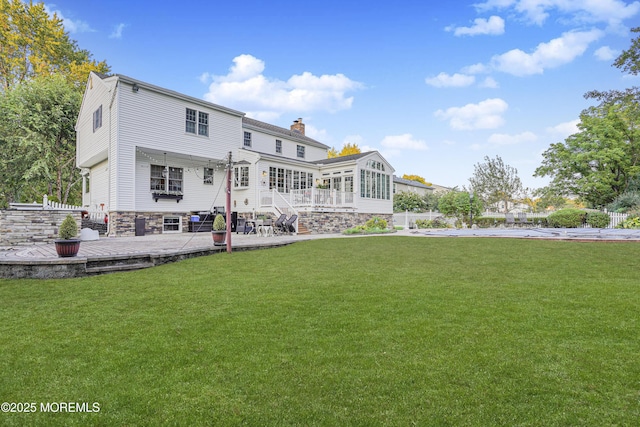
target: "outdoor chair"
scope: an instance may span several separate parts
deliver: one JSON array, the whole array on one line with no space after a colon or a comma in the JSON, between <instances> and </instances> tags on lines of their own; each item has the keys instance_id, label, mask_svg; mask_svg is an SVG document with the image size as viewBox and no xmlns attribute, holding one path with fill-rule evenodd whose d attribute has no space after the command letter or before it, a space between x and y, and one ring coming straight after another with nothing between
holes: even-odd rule
<instances>
[{"instance_id":1,"label":"outdoor chair","mask_svg":"<svg viewBox=\"0 0 640 427\"><path fill-rule=\"evenodd\" d=\"M519 212L517 221L520 226L525 225L533 225L533 221L528 220L525 212Z\"/></svg>"},{"instance_id":2,"label":"outdoor chair","mask_svg":"<svg viewBox=\"0 0 640 427\"><path fill-rule=\"evenodd\" d=\"M279 233L284 231L284 227L283 226L286 219L286 214L281 214L280 216L275 222L273 226L274 234L279 234Z\"/></svg>"},{"instance_id":3,"label":"outdoor chair","mask_svg":"<svg viewBox=\"0 0 640 427\"><path fill-rule=\"evenodd\" d=\"M238 218L237 221L236 230L236 234L242 232L244 233L246 225L246 219L244 218Z\"/></svg>"},{"instance_id":4,"label":"outdoor chair","mask_svg":"<svg viewBox=\"0 0 640 427\"><path fill-rule=\"evenodd\" d=\"M288 219L287 219L283 225L284 232L288 234L295 233L296 231L294 224L297 220L298 216L294 214Z\"/></svg>"},{"instance_id":5,"label":"outdoor chair","mask_svg":"<svg viewBox=\"0 0 640 427\"><path fill-rule=\"evenodd\" d=\"M514 227L515 225L515 218L513 213L506 213L505 216L505 226L508 227Z\"/></svg>"}]
</instances>

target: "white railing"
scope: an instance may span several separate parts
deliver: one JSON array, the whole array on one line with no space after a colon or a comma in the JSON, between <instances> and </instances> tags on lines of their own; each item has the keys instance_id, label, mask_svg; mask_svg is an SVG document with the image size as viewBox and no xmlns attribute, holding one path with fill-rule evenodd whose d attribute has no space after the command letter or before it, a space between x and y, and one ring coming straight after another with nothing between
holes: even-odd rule
<instances>
[{"instance_id":1,"label":"white railing","mask_svg":"<svg viewBox=\"0 0 640 427\"><path fill-rule=\"evenodd\" d=\"M260 192L260 207L269 207L273 209L277 214L285 214L288 216L298 213L288 200L284 198L282 194L281 194L275 190L264 190Z\"/></svg>"},{"instance_id":2,"label":"white railing","mask_svg":"<svg viewBox=\"0 0 640 427\"><path fill-rule=\"evenodd\" d=\"M292 190L289 194L291 205L295 207L322 208L351 208L355 207L353 192L344 192L333 190L312 188L310 189Z\"/></svg>"},{"instance_id":3,"label":"white railing","mask_svg":"<svg viewBox=\"0 0 640 427\"><path fill-rule=\"evenodd\" d=\"M95 220L102 221L107 213L109 209L104 209L104 205L99 205L88 207L66 204L48 200L48 196L44 194L42 203L32 202L34 203L11 203L9 208L19 210L57 210L77 212L86 212L86 214L90 219Z\"/></svg>"}]
</instances>

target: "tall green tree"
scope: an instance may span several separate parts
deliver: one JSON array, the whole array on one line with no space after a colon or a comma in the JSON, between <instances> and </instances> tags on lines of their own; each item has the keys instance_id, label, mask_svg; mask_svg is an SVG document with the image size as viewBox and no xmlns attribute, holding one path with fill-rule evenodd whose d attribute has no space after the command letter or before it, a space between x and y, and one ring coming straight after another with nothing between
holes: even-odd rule
<instances>
[{"instance_id":1,"label":"tall green tree","mask_svg":"<svg viewBox=\"0 0 640 427\"><path fill-rule=\"evenodd\" d=\"M0 117L0 145L4 154L0 159L0 176L2 189L0 204L5 205L12 202L29 202L41 199L45 193L64 203L80 203L80 176L75 164L75 123L79 110L82 94L62 76L55 75L50 77L39 77L27 82L22 83L0 97L0 109L3 113Z\"/></svg>"},{"instance_id":2,"label":"tall green tree","mask_svg":"<svg viewBox=\"0 0 640 427\"><path fill-rule=\"evenodd\" d=\"M535 176L551 176L549 190L560 195L576 196L593 207L605 206L627 191L640 176L640 88L633 87L622 91L615 90L605 91L592 91L585 94L585 98L597 100L600 104L584 109L580 116L579 132L566 138L564 142L555 143L544 152L542 165L536 169ZM640 37L636 37L632 42L631 48L623 52L616 60L613 65L628 73L636 75L640 69L639 55L640 49ZM640 33L640 28L634 28L633 32Z\"/></svg>"},{"instance_id":3,"label":"tall green tree","mask_svg":"<svg viewBox=\"0 0 640 427\"><path fill-rule=\"evenodd\" d=\"M424 212L427 208L424 198L417 193L405 191L402 191L394 194L393 198L394 212L403 212L407 211L412 212Z\"/></svg>"},{"instance_id":4,"label":"tall green tree","mask_svg":"<svg viewBox=\"0 0 640 427\"><path fill-rule=\"evenodd\" d=\"M507 212L509 202L514 202L523 193L523 187L516 168L514 168L504 163L499 155L494 159L485 156L485 162L474 165L474 174L469 180L471 186L473 190L482 200L487 205L494 205L503 201L505 208L505 212Z\"/></svg>"},{"instance_id":5,"label":"tall green tree","mask_svg":"<svg viewBox=\"0 0 640 427\"><path fill-rule=\"evenodd\" d=\"M438 202L438 209L443 215L457 218L461 222L470 220L470 214L473 214L473 217L479 217L483 209L483 204L479 197L474 194L473 195L465 191L461 191L457 189L454 189L442 195Z\"/></svg>"},{"instance_id":6,"label":"tall green tree","mask_svg":"<svg viewBox=\"0 0 640 427\"><path fill-rule=\"evenodd\" d=\"M62 20L56 15L50 16L46 11L43 3L24 2L20 0L0 0L0 92L7 92L17 85L38 76L58 74L62 75L81 91L91 71L107 73L109 68L105 61L96 62L88 51L79 49L75 41L71 40L64 28Z\"/></svg>"},{"instance_id":7,"label":"tall green tree","mask_svg":"<svg viewBox=\"0 0 640 427\"><path fill-rule=\"evenodd\" d=\"M544 152L542 165L534 172L538 176L551 176L552 180L549 186L555 193L567 196L574 195L595 207L603 207L628 189L630 184L640 173L640 93L629 93L625 96L604 97L600 105L588 108L580 114L579 132L566 138L564 142L553 144Z\"/></svg>"}]
</instances>

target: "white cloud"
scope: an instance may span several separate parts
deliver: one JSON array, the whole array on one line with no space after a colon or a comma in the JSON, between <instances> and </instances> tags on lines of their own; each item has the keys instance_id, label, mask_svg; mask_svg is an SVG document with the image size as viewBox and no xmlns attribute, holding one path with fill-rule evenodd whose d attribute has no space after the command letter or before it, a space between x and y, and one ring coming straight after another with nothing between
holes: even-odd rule
<instances>
[{"instance_id":1,"label":"white cloud","mask_svg":"<svg viewBox=\"0 0 640 427\"><path fill-rule=\"evenodd\" d=\"M551 11L568 16L574 21L582 23L606 23L613 28L619 28L625 19L631 18L640 12L640 2L636 1L628 4L621 0L584 0L580 1L572 0L490 0L476 5L476 9L481 12L497 9L511 9L525 17L528 21L537 25L542 25L550 15Z\"/></svg>"},{"instance_id":2,"label":"white cloud","mask_svg":"<svg viewBox=\"0 0 640 427\"><path fill-rule=\"evenodd\" d=\"M499 88L499 85L497 81L491 77L487 77L479 86L485 88L490 88L492 89Z\"/></svg>"},{"instance_id":3,"label":"white cloud","mask_svg":"<svg viewBox=\"0 0 640 427\"><path fill-rule=\"evenodd\" d=\"M423 151L428 149L427 145L424 141L420 140L414 138L412 134L407 134L387 136L381 141L381 145L386 148L393 150L412 150Z\"/></svg>"},{"instance_id":4,"label":"white cloud","mask_svg":"<svg viewBox=\"0 0 640 427\"><path fill-rule=\"evenodd\" d=\"M530 55L519 49L514 49L503 54L494 56L491 61L492 67L496 70L518 76L523 76L543 73L545 69L557 67L573 61L577 57L583 54L591 43L602 37L604 33L599 30L595 29L588 31L573 31L564 33L561 37L552 40L546 43L540 43Z\"/></svg>"},{"instance_id":5,"label":"white cloud","mask_svg":"<svg viewBox=\"0 0 640 427\"><path fill-rule=\"evenodd\" d=\"M463 87L471 85L475 82L475 76L471 76L469 75L456 73L452 75L448 75L447 73L442 72L435 77L425 79L425 82L429 85L436 87Z\"/></svg>"},{"instance_id":6,"label":"white cloud","mask_svg":"<svg viewBox=\"0 0 640 427\"><path fill-rule=\"evenodd\" d=\"M604 61L610 61L614 59L618 56L619 52L613 49L612 49L608 46L604 46L599 48L594 52L594 56L599 60Z\"/></svg>"},{"instance_id":7,"label":"white cloud","mask_svg":"<svg viewBox=\"0 0 640 427\"><path fill-rule=\"evenodd\" d=\"M51 7L55 7L54 5L48 6L49 5L44 5L45 12L49 15L53 17L54 13L58 18L62 20L64 28L71 34L87 32L92 32L96 31L92 29L89 24L81 20L73 20L64 16L61 11L57 10L52 10Z\"/></svg>"},{"instance_id":8,"label":"white cloud","mask_svg":"<svg viewBox=\"0 0 640 427\"><path fill-rule=\"evenodd\" d=\"M452 107L445 110L438 110L434 113L436 117L442 120L448 120L451 128L458 130L489 129L497 128L503 125L505 121L502 115L508 108L508 104L503 100L499 98L493 98L482 101L477 104L468 104L462 107Z\"/></svg>"},{"instance_id":9,"label":"white cloud","mask_svg":"<svg viewBox=\"0 0 640 427\"><path fill-rule=\"evenodd\" d=\"M462 36L467 35L471 36L482 35L500 35L504 33L505 23L504 19L498 16L491 16L489 19L479 18L474 19L474 25L470 27L447 27L445 31L453 31L455 36Z\"/></svg>"},{"instance_id":10,"label":"white cloud","mask_svg":"<svg viewBox=\"0 0 640 427\"><path fill-rule=\"evenodd\" d=\"M577 119L568 122L564 122L554 126L546 129L548 133L555 137L563 139L580 131L577 126L581 120Z\"/></svg>"},{"instance_id":11,"label":"white cloud","mask_svg":"<svg viewBox=\"0 0 640 427\"><path fill-rule=\"evenodd\" d=\"M122 33L124 29L126 26L126 24L122 23L121 23L116 26L115 26L113 31L109 36L109 38L121 39L122 37Z\"/></svg>"},{"instance_id":12,"label":"white cloud","mask_svg":"<svg viewBox=\"0 0 640 427\"><path fill-rule=\"evenodd\" d=\"M500 133L492 134L488 139L488 143L495 146L513 145L517 144L533 142L537 141L537 136L531 132L527 131L522 133L513 135L509 134L498 134Z\"/></svg>"},{"instance_id":13,"label":"white cloud","mask_svg":"<svg viewBox=\"0 0 640 427\"><path fill-rule=\"evenodd\" d=\"M487 73L491 71L489 67L487 65L480 63L478 63L473 65L467 66L462 69L462 72L468 74L480 74Z\"/></svg>"},{"instance_id":14,"label":"white cloud","mask_svg":"<svg viewBox=\"0 0 640 427\"><path fill-rule=\"evenodd\" d=\"M203 96L206 100L246 111L252 111L255 117L264 117L265 114L278 116L284 112L294 112L298 113L318 110L333 112L351 108L353 97L347 97L347 93L363 88L362 84L352 80L342 74L316 76L308 72L292 76L286 81L268 78L263 75L265 68L265 63L261 60L246 54L235 57L228 74L223 76L217 76L204 73L200 76L201 81L211 81L208 92Z\"/></svg>"}]
</instances>

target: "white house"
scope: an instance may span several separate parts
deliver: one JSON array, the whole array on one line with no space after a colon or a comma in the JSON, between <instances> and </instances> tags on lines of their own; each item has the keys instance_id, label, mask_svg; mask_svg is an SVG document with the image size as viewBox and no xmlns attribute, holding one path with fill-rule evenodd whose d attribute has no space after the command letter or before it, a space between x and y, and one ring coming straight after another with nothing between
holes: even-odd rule
<instances>
[{"instance_id":1,"label":"white house","mask_svg":"<svg viewBox=\"0 0 640 427\"><path fill-rule=\"evenodd\" d=\"M83 175L83 204L89 210L104 211L109 217L109 235L135 235L135 223L144 220L145 233L187 232L193 215L224 209L226 166L232 164L231 208L234 218L266 215L276 219L280 214L298 215L298 230L307 229L313 233L336 232L363 223L372 216L380 216L392 222L393 203L392 190L394 168L376 151L327 160L328 146L305 135L305 126L301 119L295 120L290 130L248 118L243 113L121 75L106 76L90 73L77 123L77 164Z\"/></svg>"}]
</instances>

